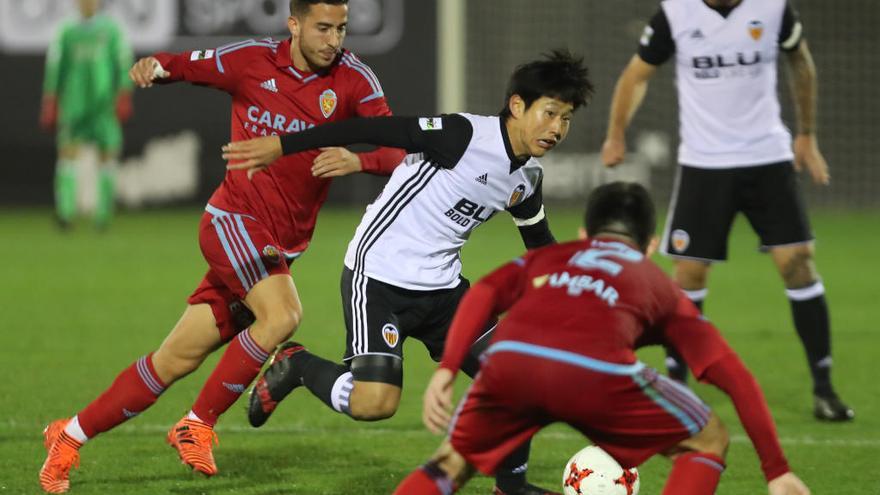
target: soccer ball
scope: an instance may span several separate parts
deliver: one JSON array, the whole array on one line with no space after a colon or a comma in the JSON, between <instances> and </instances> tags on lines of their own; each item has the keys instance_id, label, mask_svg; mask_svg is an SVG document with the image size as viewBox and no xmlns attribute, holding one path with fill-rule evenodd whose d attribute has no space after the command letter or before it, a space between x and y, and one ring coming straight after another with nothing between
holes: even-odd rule
<instances>
[{"instance_id":1,"label":"soccer ball","mask_svg":"<svg viewBox=\"0 0 880 495\"><path fill-rule=\"evenodd\" d=\"M568 462L563 473L563 490L565 495L639 495L640 478L636 467L625 471L607 452L596 446L588 446L575 454Z\"/></svg>"}]
</instances>

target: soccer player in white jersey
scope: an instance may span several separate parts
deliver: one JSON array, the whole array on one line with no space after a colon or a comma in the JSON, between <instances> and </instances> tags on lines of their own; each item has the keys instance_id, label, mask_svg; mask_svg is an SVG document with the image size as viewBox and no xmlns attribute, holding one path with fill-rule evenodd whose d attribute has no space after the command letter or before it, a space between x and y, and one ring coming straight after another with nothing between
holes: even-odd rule
<instances>
[{"instance_id":1,"label":"soccer player in white jersey","mask_svg":"<svg viewBox=\"0 0 880 495\"><path fill-rule=\"evenodd\" d=\"M229 168L261 168L283 154L326 146L364 143L403 148L410 153L393 174L380 196L369 206L347 250L341 285L348 344L342 365L313 355L294 342L284 346L252 392L248 418L255 427L264 423L281 399L302 384L330 407L357 420L379 420L393 416L399 404L402 380L402 343L408 336L422 341L434 361L440 360L453 314L470 283L461 276L460 249L474 229L503 209L511 213L527 249L554 243L543 208L541 188L543 170L537 159L560 143L568 133L572 113L586 102L593 89L581 60L560 50L543 59L519 66L512 75L500 116L481 116L461 113L432 117L365 118L320 126L300 133L293 139L275 137L232 143L226 147L224 157L234 163ZM504 463L496 478L496 494L534 494L550 492L525 483L525 466L529 448L528 441ZM479 365L473 355L465 369L472 377Z\"/></svg>"},{"instance_id":2,"label":"soccer player in white jersey","mask_svg":"<svg viewBox=\"0 0 880 495\"><path fill-rule=\"evenodd\" d=\"M665 0L645 29L639 49L617 81L601 159L610 168L624 161L626 127L642 102L649 81L658 66L674 56L680 118L679 167L661 249L675 261L675 280L700 308L707 294L707 278L712 263L726 260L728 231L737 212L744 213L760 239L760 250L769 252L784 281L797 331L805 349L813 379L814 415L820 420L843 421L854 419L854 412L839 399L831 384L830 323L823 285L813 260L813 238L794 172L806 168L817 184L829 184L827 163L818 148L816 133L816 72L798 17L788 0ZM781 50L788 64L798 123L794 140L781 119L777 88L777 59ZM684 381L688 373L679 356L670 354L666 362L671 376Z\"/></svg>"}]
</instances>

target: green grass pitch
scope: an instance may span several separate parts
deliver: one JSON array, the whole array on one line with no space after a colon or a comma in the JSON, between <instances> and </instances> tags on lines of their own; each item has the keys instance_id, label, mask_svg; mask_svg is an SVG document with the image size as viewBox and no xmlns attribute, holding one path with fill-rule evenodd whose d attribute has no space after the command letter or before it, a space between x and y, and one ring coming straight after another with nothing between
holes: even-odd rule
<instances>
[{"instance_id":1,"label":"green grass pitch","mask_svg":"<svg viewBox=\"0 0 880 495\"><path fill-rule=\"evenodd\" d=\"M197 245L198 208L121 215L106 234L95 233L85 223L67 235L53 229L48 210L0 211L0 370L0 494L40 493L37 474L44 457L40 431L49 420L74 413L108 386L118 372L141 355L156 348L180 315L186 297L206 270ZM732 238L729 263L718 266L712 274L706 311L738 350L764 387L790 462L816 494L880 494L880 475L874 463L880 450L880 391L875 372L880 347L877 255L880 250L877 212L846 213L818 212L812 216L818 240L818 267L823 275L832 312L835 379L839 392L858 412L853 424L819 424L812 419L809 377L780 281L767 257L755 252L756 240L744 221L737 224ZM402 477L430 455L441 439L428 433L420 422L421 392L433 365L418 343L407 343L405 391L399 413L388 421L362 424L331 412L304 390L295 392L266 426L255 430L247 426L242 400L225 415L217 427L221 443L214 450L221 473L210 480L189 474L163 440L166 430L186 412L219 355L212 356L200 370L171 387L150 411L83 447L81 467L73 471L71 494L388 494ZM361 212L329 209L322 214L312 247L292 268L305 307L304 320L297 337L323 356L338 358L344 349L338 283L343 253ZM696 389L714 408L731 429L732 443L719 494L731 495L767 493L756 457L726 397L710 387L697 384ZM522 251L513 223L501 216L476 232L463 254L466 275L473 280ZM536 436L529 472L531 481L558 489L565 460L586 442L568 427L555 426ZM658 495L670 464L657 457L642 467L642 495ZM573 237L580 218L576 210L550 209L551 224L560 240ZM492 481L482 478L474 480L463 493L489 493ZM641 358L656 365L661 363L660 350L646 350Z\"/></svg>"}]
</instances>

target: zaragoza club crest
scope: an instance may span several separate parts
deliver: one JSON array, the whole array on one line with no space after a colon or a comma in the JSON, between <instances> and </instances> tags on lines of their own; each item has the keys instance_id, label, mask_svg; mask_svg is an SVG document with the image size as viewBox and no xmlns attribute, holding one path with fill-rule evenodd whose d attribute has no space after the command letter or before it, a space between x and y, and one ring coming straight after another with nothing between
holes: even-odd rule
<instances>
[{"instance_id":1,"label":"zaragoza club crest","mask_svg":"<svg viewBox=\"0 0 880 495\"><path fill-rule=\"evenodd\" d=\"M320 107L323 114L325 118L329 118L335 110L337 105L337 96L335 92L331 89L327 89L320 95L319 102Z\"/></svg>"}]
</instances>

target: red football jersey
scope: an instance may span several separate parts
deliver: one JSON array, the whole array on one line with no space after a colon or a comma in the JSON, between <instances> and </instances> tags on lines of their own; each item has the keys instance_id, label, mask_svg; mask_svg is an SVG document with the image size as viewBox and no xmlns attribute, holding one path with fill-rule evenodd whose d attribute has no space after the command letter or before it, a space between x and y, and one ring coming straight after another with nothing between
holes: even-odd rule
<instances>
[{"instance_id":1,"label":"red football jersey","mask_svg":"<svg viewBox=\"0 0 880 495\"><path fill-rule=\"evenodd\" d=\"M318 73L303 72L293 66L290 54L290 40L278 41L266 39L241 41L212 50L201 50L178 54L160 53L154 55L171 76L158 82L185 81L222 90L232 95L231 140L244 140L259 136L293 133L321 124L359 116L383 116L391 114L378 79L369 67L347 50L343 50L332 66ZM271 229L285 251L300 252L306 249L314 229L318 211L325 200L331 180L312 177L310 168L319 150L280 157L276 164L249 180L245 171L228 171L223 182L208 202L221 210L251 215ZM402 150L381 148L373 152L360 154L364 171L388 175L405 155Z\"/></svg>"},{"instance_id":2,"label":"red football jersey","mask_svg":"<svg viewBox=\"0 0 880 495\"><path fill-rule=\"evenodd\" d=\"M600 237L550 246L534 251L500 268L479 282L490 285L496 292L496 310L510 309L496 330L493 340L514 340L568 351L612 363L634 363L637 359L634 350L643 345L665 343L678 349L698 378L706 367L732 351L718 332L699 312L667 275L636 248L610 237ZM447 342L448 357L454 360L459 342ZM466 350L472 340L465 338L461 345Z\"/></svg>"},{"instance_id":3,"label":"red football jersey","mask_svg":"<svg viewBox=\"0 0 880 495\"><path fill-rule=\"evenodd\" d=\"M719 387L729 395L745 428L761 459L765 476L770 480L789 470L765 399L757 383L714 326L707 321L668 276L634 247L609 236L600 237L540 248L500 268L474 285L461 301L448 335L441 366L455 372L490 316L509 311L493 334L493 342L513 341L531 344L552 354L556 350L573 353L607 363L628 364L636 362L635 348L651 344L667 344L679 351L695 376ZM549 397L557 397L554 390L541 390ZM567 400L566 394L559 394L559 400Z\"/></svg>"}]
</instances>

